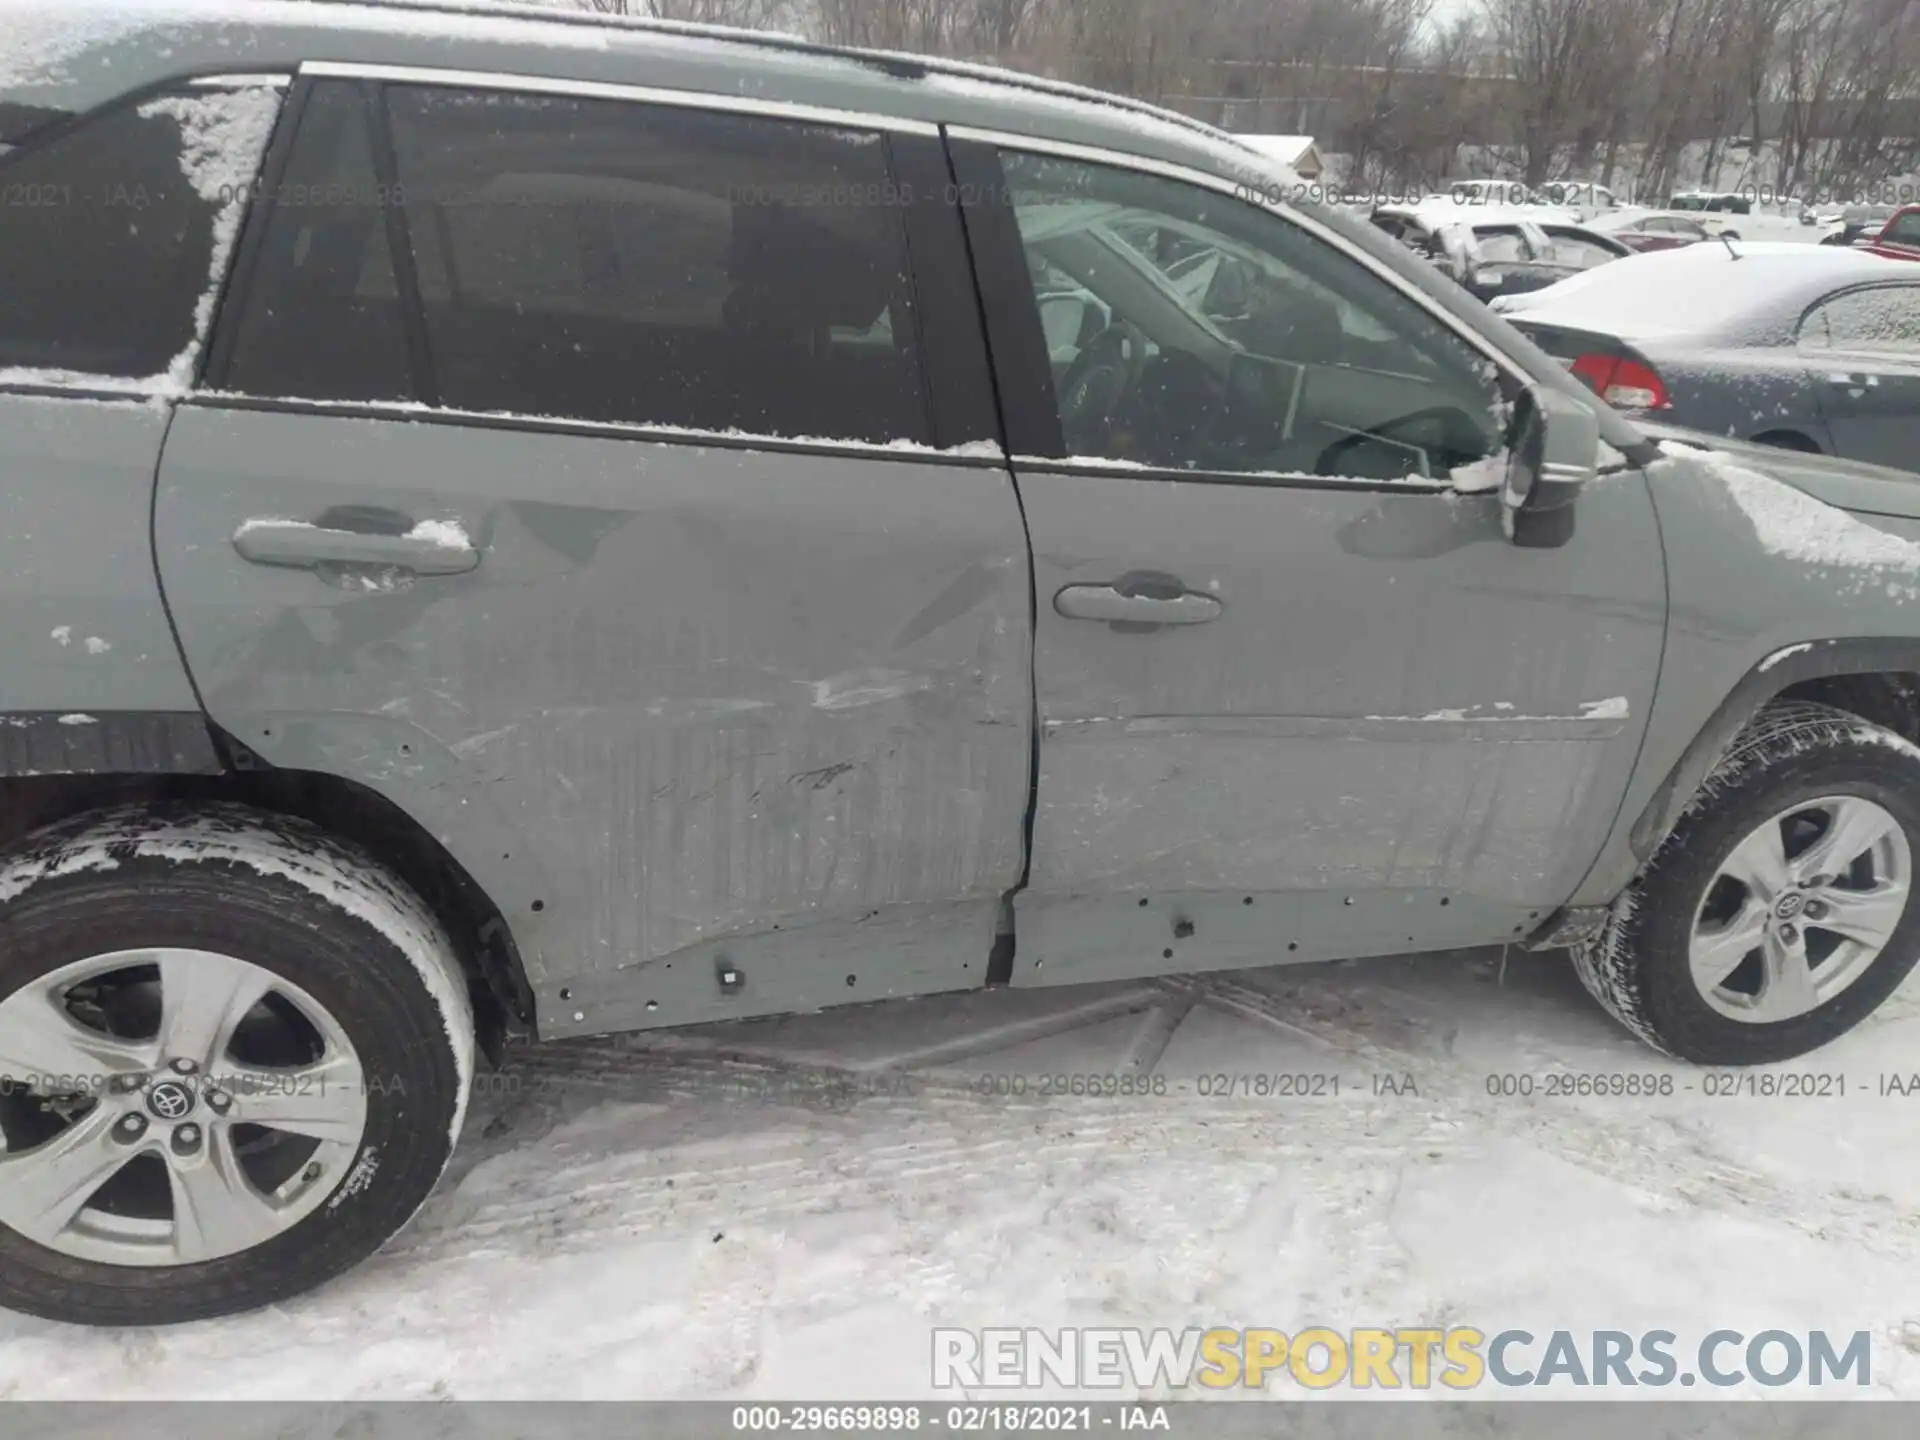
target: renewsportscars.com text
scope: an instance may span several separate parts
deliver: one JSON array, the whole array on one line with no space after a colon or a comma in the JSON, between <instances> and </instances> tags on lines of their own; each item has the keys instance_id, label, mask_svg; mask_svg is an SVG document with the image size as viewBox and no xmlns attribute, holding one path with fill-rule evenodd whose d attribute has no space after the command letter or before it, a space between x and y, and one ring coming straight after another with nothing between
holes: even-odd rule
<instances>
[{"instance_id":1,"label":"renewsportscars.com text","mask_svg":"<svg viewBox=\"0 0 1920 1440\"><path fill-rule=\"evenodd\" d=\"M1715 1330L1691 1341L1665 1330L1530 1331L1400 1326L1286 1331L1266 1328L1153 1329L934 1329L931 1379L935 1389L1129 1388L1265 1389L1269 1387L1470 1390L1488 1386L1534 1389L1789 1386L1865 1389L1872 1381L1870 1332Z\"/></svg>"}]
</instances>

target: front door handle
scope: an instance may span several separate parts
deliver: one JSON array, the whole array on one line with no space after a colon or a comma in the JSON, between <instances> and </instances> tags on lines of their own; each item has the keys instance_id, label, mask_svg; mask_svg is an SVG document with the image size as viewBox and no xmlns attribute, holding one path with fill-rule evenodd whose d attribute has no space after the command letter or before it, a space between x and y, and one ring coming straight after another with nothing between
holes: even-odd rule
<instances>
[{"instance_id":1,"label":"front door handle","mask_svg":"<svg viewBox=\"0 0 1920 1440\"><path fill-rule=\"evenodd\" d=\"M234 549L245 559L256 564L311 569L328 563L402 568L420 575L450 575L468 572L479 566L480 554L457 525L445 524L417 525L402 533L369 533L281 519L249 519L233 535Z\"/></svg>"},{"instance_id":2,"label":"front door handle","mask_svg":"<svg viewBox=\"0 0 1920 1440\"><path fill-rule=\"evenodd\" d=\"M1059 590L1054 598L1055 611L1066 618L1100 621L1126 628L1202 624L1217 618L1223 611L1222 603L1213 596L1191 591L1173 577L1154 575L1130 575L1108 585L1071 585Z\"/></svg>"}]
</instances>

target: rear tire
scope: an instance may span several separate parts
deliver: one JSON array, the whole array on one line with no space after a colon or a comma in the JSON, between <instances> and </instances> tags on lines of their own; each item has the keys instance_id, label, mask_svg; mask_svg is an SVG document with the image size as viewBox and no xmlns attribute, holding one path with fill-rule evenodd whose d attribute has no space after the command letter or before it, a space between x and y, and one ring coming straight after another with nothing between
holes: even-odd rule
<instances>
[{"instance_id":1,"label":"rear tire","mask_svg":"<svg viewBox=\"0 0 1920 1440\"><path fill-rule=\"evenodd\" d=\"M1920 856L1920 746L1844 711L1808 702L1783 702L1764 711L1727 751L1638 879L1617 899L1601 935L1574 950L1575 967L1586 987L1616 1019L1657 1049L1705 1065L1751 1065L1791 1059L1829 1043L1861 1023L1898 987L1920 957L1920 906L1914 900L1914 857ZM1844 937L1821 921L1852 931Z\"/></svg>"},{"instance_id":2,"label":"rear tire","mask_svg":"<svg viewBox=\"0 0 1920 1440\"><path fill-rule=\"evenodd\" d=\"M0 1106L0 1304L54 1320L103 1325L168 1324L248 1310L295 1296L357 1265L405 1225L436 1184L456 1141L471 1083L474 1029L465 980L442 926L417 896L375 861L306 823L234 806L100 811L35 834L0 861L0 1075L15 1077Z\"/></svg>"}]
</instances>

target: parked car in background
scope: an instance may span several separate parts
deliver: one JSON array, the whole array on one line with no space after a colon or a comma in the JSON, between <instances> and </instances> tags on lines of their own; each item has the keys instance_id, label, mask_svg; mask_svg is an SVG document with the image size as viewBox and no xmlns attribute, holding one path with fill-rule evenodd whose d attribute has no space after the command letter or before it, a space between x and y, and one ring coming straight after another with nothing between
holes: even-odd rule
<instances>
[{"instance_id":1,"label":"parked car in background","mask_svg":"<svg viewBox=\"0 0 1920 1440\"><path fill-rule=\"evenodd\" d=\"M1851 204L1838 211L1818 214L1814 221L1826 231L1818 242L1823 245L1837 246L1867 243L1881 232L1901 207L1889 204Z\"/></svg>"},{"instance_id":2,"label":"parked car in background","mask_svg":"<svg viewBox=\"0 0 1920 1440\"><path fill-rule=\"evenodd\" d=\"M1753 215L1753 197L1735 192L1685 191L1675 193L1669 200L1668 210L1692 213L1711 236L1741 239L1740 218Z\"/></svg>"},{"instance_id":3,"label":"parked car in background","mask_svg":"<svg viewBox=\"0 0 1920 1440\"><path fill-rule=\"evenodd\" d=\"M1576 273L1634 253L1619 240L1566 218L1563 212L1549 209L1462 208L1447 200L1428 200L1414 206L1377 206L1370 218L1374 225L1433 261L1482 301L1545 288Z\"/></svg>"},{"instance_id":4,"label":"parked car in background","mask_svg":"<svg viewBox=\"0 0 1920 1440\"><path fill-rule=\"evenodd\" d=\"M1589 228L1609 236L1635 251L1642 252L1676 248L1710 238L1710 232L1695 216L1687 212L1638 209L1624 209L1587 221Z\"/></svg>"},{"instance_id":5,"label":"parked car in background","mask_svg":"<svg viewBox=\"0 0 1920 1440\"><path fill-rule=\"evenodd\" d=\"M1641 255L1530 294L1495 302L1510 320L1614 406L1715 434L1920 471L1920 280L1903 265L1864 251L1782 243L1739 242Z\"/></svg>"},{"instance_id":6,"label":"parked car in background","mask_svg":"<svg viewBox=\"0 0 1920 1440\"><path fill-rule=\"evenodd\" d=\"M1866 243L1866 249L1888 258L1907 260L1920 260L1920 204L1900 208L1889 216L1877 234Z\"/></svg>"}]
</instances>

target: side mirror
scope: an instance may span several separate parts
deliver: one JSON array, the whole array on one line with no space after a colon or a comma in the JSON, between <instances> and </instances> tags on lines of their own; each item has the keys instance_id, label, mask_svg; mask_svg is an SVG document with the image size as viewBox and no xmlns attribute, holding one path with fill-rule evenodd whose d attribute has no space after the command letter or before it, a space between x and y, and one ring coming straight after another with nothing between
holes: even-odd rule
<instances>
[{"instance_id":1,"label":"side mirror","mask_svg":"<svg viewBox=\"0 0 1920 1440\"><path fill-rule=\"evenodd\" d=\"M1503 527L1509 540L1521 547L1552 548L1566 544L1574 532L1575 502L1580 489L1597 471L1600 442L1599 417L1586 401L1559 391L1529 387L1520 395L1501 497Z\"/></svg>"}]
</instances>

